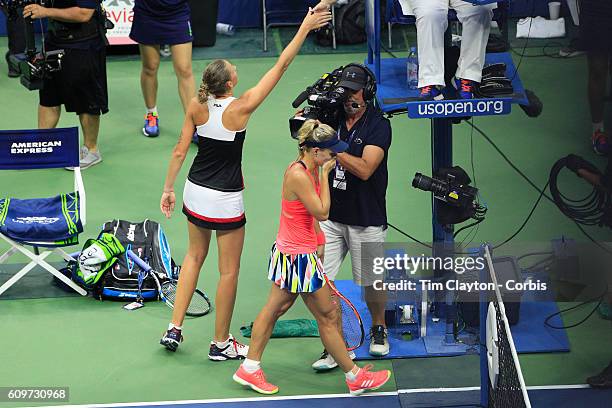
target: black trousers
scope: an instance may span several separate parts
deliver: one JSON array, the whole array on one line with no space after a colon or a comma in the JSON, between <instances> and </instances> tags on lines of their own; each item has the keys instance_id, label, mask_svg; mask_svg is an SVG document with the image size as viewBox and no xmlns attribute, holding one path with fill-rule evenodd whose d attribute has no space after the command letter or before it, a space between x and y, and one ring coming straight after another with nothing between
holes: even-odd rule
<instances>
[{"instance_id":1,"label":"black trousers","mask_svg":"<svg viewBox=\"0 0 612 408\"><path fill-rule=\"evenodd\" d=\"M26 47L25 34L25 25L24 21L23 16L20 9L18 13L11 18L7 18L7 22L6 23L7 27L8 45L10 54L16 54L23 53Z\"/></svg>"}]
</instances>

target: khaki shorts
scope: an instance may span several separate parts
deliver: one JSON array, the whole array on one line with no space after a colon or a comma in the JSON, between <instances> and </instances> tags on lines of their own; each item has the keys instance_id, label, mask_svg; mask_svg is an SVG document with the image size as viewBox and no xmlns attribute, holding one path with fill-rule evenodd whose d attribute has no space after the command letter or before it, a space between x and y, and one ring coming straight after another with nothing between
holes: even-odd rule
<instances>
[{"instance_id":1,"label":"khaki shorts","mask_svg":"<svg viewBox=\"0 0 612 408\"><path fill-rule=\"evenodd\" d=\"M373 273L370 266L365 271L362 267L362 259L372 259L376 257L384 256L384 244L386 236L386 230L381 226L371 226L367 227L357 226L352 226L328 220L320 223L321 229L325 232L326 240L324 259L324 271L330 280L335 280L342 263L348 252L350 253L352 267L353 281L360 286L372 286L375 280L380 280L382 277Z\"/></svg>"}]
</instances>

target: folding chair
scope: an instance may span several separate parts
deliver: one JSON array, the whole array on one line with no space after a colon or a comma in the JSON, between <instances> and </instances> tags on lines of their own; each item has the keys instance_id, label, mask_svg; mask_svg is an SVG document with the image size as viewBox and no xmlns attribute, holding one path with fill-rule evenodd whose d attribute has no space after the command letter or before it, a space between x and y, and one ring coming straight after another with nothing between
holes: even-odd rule
<instances>
[{"instance_id":1,"label":"folding chair","mask_svg":"<svg viewBox=\"0 0 612 408\"><path fill-rule=\"evenodd\" d=\"M263 51L267 53L267 31L270 26L282 26L299 25L303 19L309 7L315 7L319 2L319 0L262 0L263 30ZM332 18L332 47L336 50L335 19L335 7L331 6Z\"/></svg>"},{"instance_id":2,"label":"folding chair","mask_svg":"<svg viewBox=\"0 0 612 408\"><path fill-rule=\"evenodd\" d=\"M46 261L47 257L53 253L59 254L64 260L72 260L69 254L64 251L62 247L75 244L86 222L86 196L79 166L79 142L78 127L57 129L37 130L0 131L0 170L23 170L74 167L74 192L49 198L17 199L6 197L0 197L0 237L10 245L9 249L0 256L0 264L5 263L12 254L21 253L31 261L0 287L0 296L36 266L40 266L59 279L78 293L84 296L88 293ZM39 253L38 247L50 248ZM27 245L34 247L34 252L28 249Z\"/></svg>"}]
</instances>

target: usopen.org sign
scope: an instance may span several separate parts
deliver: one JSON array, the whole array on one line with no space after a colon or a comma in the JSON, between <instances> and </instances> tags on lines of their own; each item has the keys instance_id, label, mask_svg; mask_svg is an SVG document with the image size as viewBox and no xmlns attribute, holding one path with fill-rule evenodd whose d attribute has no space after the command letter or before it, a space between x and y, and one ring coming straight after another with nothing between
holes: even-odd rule
<instances>
[{"instance_id":1,"label":"usopen.org sign","mask_svg":"<svg viewBox=\"0 0 612 408\"><path fill-rule=\"evenodd\" d=\"M428 101L408 103L408 116L413 119L424 118L459 117L472 116L504 115L511 113L511 98L488 99L454 100Z\"/></svg>"}]
</instances>

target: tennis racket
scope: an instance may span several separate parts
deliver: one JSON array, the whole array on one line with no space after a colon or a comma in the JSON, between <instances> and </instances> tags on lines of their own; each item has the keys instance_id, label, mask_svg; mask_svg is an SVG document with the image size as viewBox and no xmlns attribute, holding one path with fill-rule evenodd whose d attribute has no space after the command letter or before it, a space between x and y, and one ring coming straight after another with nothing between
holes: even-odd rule
<instances>
[{"instance_id":1,"label":"tennis racket","mask_svg":"<svg viewBox=\"0 0 612 408\"><path fill-rule=\"evenodd\" d=\"M326 282L335 296L341 310L342 330L343 337L348 351L352 351L358 348L363 344L365 337L365 333L361 317L354 305L341 293L336 288L332 281L330 281L326 274L324 274Z\"/></svg>"},{"instance_id":2,"label":"tennis racket","mask_svg":"<svg viewBox=\"0 0 612 408\"><path fill-rule=\"evenodd\" d=\"M155 271L145 262L130 250L126 251L129 258L133 261L155 280L160 298L169 307L173 309L176 298L176 293L178 281L173 279L168 278L165 274ZM209 313L211 309L211 303L206 294L198 289L195 289L187 309L186 314L195 317L203 316Z\"/></svg>"}]
</instances>

